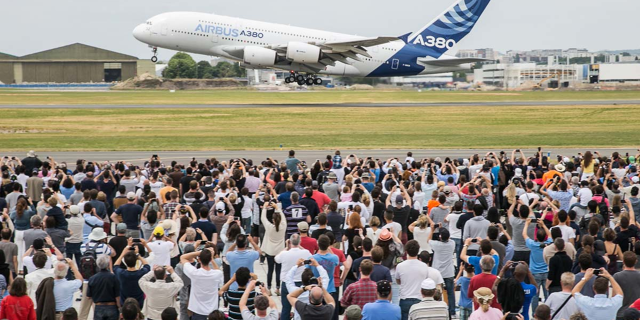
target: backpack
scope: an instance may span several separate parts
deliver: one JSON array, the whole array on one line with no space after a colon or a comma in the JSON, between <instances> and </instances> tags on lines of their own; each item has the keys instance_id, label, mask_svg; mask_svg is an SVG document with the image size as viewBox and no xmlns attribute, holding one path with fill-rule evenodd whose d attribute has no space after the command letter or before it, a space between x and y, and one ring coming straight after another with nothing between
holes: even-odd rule
<instances>
[{"instance_id":1,"label":"backpack","mask_svg":"<svg viewBox=\"0 0 640 320\"><path fill-rule=\"evenodd\" d=\"M96 260L96 249L101 243L96 243L91 247L88 242L85 252L82 256L80 260L80 270L79 270L83 277L83 279L88 279L92 276L96 274L98 270Z\"/></svg>"},{"instance_id":2,"label":"backpack","mask_svg":"<svg viewBox=\"0 0 640 320\"><path fill-rule=\"evenodd\" d=\"M609 220L609 209L605 201L605 194L603 193L601 197L601 201L598 204L598 210L601 215L604 219L604 227L606 227L610 224L608 224Z\"/></svg>"}]
</instances>

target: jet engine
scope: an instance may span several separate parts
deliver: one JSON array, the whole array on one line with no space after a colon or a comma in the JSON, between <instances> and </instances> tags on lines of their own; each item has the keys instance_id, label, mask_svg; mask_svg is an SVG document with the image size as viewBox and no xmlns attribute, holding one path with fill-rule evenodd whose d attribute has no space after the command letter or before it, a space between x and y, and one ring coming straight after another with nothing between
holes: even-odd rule
<instances>
[{"instance_id":1,"label":"jet engine","mask_svg":"<svg viewBox=\"0 0 640 320\"><path fill-rule=\"evenodd\" d=\"M271 67L275 65L277 58L277 52L273 50L261 47L251 46L244 48L244 56L243 60L245 64L253 66L264 67Z\"/></svg>"},{"instance_id":2,"label":"jet engine","mask_svg":"<svg viewBox=\"0 0 640 320\"><path fill-rule=\"evenodd\" d=\"M317 63L320 59L322 53L320 48L316 46L305 43L299 42L289 42L287 47L286 58L294 62L301 63L311 63L309 64Z\"/></svg>"}]
</instances>

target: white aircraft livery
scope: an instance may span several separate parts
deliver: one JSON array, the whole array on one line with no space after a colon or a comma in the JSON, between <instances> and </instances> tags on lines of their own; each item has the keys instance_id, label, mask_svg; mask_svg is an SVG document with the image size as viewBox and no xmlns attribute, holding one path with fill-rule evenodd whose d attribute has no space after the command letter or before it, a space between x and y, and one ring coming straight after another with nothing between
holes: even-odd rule
<instances>
[{"instance_id":1,"label":"white aircraft livery","mask_svg":"<svg viewBox=\"0 0 640 320\"><path fill-rule=\"evenodd\" d=\"M273 68L291 71L291 75L285 78L287 83L295 82L301 85L321 85L322 81L316 74L359 77L380 77L407 76L457 71L470 69L472 63L485 60L474 58L456 58L445 54L471 31L491 0L460 0L420 30L397 37L364 37L210 14L191 12L172 12L160 14L135 27L133 34L136 39L149 45L153 51L152 61L157 61L157 48L162 48L227 58L241 62L248 68Z\"/></svg>"}]
</instances>

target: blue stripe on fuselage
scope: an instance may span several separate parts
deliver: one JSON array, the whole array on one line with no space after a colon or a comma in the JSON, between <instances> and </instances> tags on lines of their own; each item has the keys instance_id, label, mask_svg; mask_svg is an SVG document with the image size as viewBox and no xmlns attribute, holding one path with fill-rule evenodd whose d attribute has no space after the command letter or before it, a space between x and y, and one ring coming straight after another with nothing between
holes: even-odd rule
<instances>
[{"instance_id":1,"label":"blue stripe on fuselage","mask_svg":"<svg viewBox=\"0 0 640 320\"><path fill-rule=\"evenodd\" d=\"M405 46L395 54L387 60L388 63L385 62L365 77L379 77L402 76L408 76L417 75L424 71L425 67L417 63L417 59L421 57L432 56L439 56L434 50L428 47L420 46L409 44L405 44ZM394 59L399 60L398 69L392 69Z\"/></svg>"}]
</instances>

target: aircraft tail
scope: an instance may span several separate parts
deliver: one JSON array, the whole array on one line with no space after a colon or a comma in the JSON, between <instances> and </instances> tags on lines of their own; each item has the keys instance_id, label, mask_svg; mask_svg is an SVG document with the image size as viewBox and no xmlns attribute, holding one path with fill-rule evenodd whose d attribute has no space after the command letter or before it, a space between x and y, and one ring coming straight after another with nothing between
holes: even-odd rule
<instances>
[{"instance_id":1,"label":"aircraft tail","mask_svg":"<svg viewBox=\"0 0 640 320\"><path fill-rule=\"evenodd\" d=\"M427 55L438 58L461 40L471 31L491 0L459 0L429 24L425 26L421 29L408 35L400 36L406 43L425 47L430 51Z\"/></svg>"}]
</instances>

